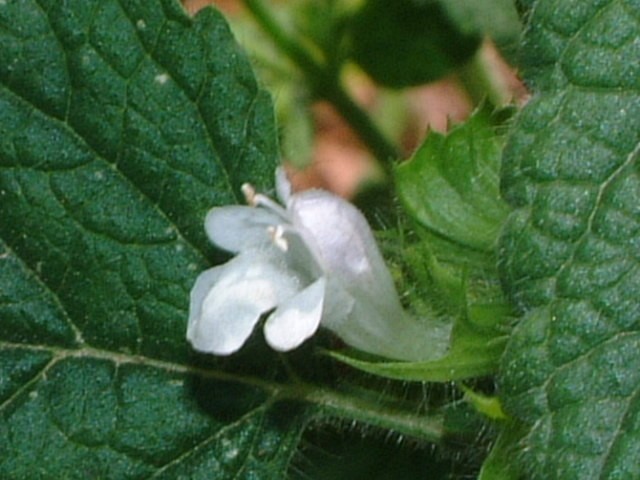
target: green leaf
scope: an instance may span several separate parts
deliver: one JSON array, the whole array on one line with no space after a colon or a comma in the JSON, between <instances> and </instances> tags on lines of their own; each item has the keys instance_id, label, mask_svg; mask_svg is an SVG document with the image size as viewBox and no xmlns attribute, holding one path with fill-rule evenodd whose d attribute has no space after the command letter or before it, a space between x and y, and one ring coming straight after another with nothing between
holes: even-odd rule
<instances>
[{"instance_id":1,"label":"green leaf","mask_svg":"<svg viewBox=\"0 0 640 480\"><path fill-rule=\"evenodd\" d=\"M507 419L497 396L489 396L476 392L462 384L459 386L465 393L464 399L477 411L490 419L497 420L503 420Z\"/></svg>"},{"instance_id":2,"label":"green leaf","mask_svg":"<svg viewBox=\"0 0 640 480\"><path fill-rule=\"evenodd\" d=\"M93 2L0 2L0 227L0 477L10 479L37 478L284 478L307 423L335 417L368 423L434 442L444 434L441 417L430 412L417 418L400 400L379 405L375 396L328 388L334 378L310 356L308 345L284 358L266 348L263 341L252 341L229 360L194 354L185 339L189 292L197 274L220 259L203 234L203 218L211 206L236 202L242 182L250 181L261 191L271 186L278 153L270 96L257 87L252 71L221 16L209 8L190 20L175 1L102 0Z\"/></svg>"},{"instance_id":3,"label":"green leaf","mask_svg":"<svg viewBox=\"0 0 640 480\"><path fill-rule=\"evenodd\" d=\"M487 375L495 373L506 342L506 337L499 329L476 325L472 324L469 320L463 317L455 322L451 335L451 345L444 355L431 361L419 362L399 362L379 361L360 358L354 354L333 352L329 353L333 358L360 370L384 377L410 381L422 381L443 382L459 380ZM497 310L491 314L492 321L502 322L507 314ZM440 340L434 338L434 349L437 350L441 347L435 343Z\"/></svg>"},{"instance_id":4,"label":"green leaf","mask_svg":"<svg viewBox=\"0 0 640 480\"><path fill-rule=\"evenodd\" d=\"M478 476L478 480L521 480L523 477L518 470L517 462L514 461L519 454L519 449L523 447L521 443L523 434L523 427L515 422L511 422L504 426L483 464Z\"/></svg>"},{"instance_id":5,"label":"green leaf","mask_svg":"<svg viewBox=\"0 0 640 480\"><path fill-rule=\"evenodd\" d=\"M389 87L400 88L425 83L439 79L468 60L475 52L479 44L480 37L475 34L467 34L457 29L438 3L430 1L412 0L368 0L364 6L355 14L350 23L350 36L352 44L351 56L374 80Z\"/></svg>"},{"instance_id":6,"label":"green leaf","mask_svg":"<svg viewBox=\"0 0 640 480\"><path fill-rule=\"evenodd\" d=\"M270 185L278 156L271 101L257 86L253 74L220 15L209 8L190 20L175 1L6 1L0 2L0 322L0 477L10 479L39 478L279 478L285 472L307 420L306 410L279 403L273 406L277 385L222 371L217 363L202 367L184 340L190 287L198 272L208 266L212 250L205 238L201 221L212 205L235 202L242 182L250 180L263 189Z\"/></svg>"},{"instance_id":7,"label":"green leaf","mask_svg":"<svg viewBox=\"0 0 640 480\"><path fill-rule=\"evenodd\" d=\"M496 134L487 107L479 110L465 123L456 127L446 136L432 132L410 160L396 168L396 181L398 193L409 214L429 231L414 229L421 238L416 242L403 241L403 229L399 228L400 234L391 230L384 232L381 246L391 259L396 251L396 261L405 272L400 285L413 313L423 321L426 335L433 339L432 359L421 362L392 362L362 357L357 354L332 352L331 356L357 369L385 377L403 380L444 382L488 375L495 373L507 339L507 327L513 315L499 288L494 251L499 229L509 210L507 205L500 199L498 189L498 172L502 141Z\"/></svg>"},{"instance_id":8,"label":"green leaf","mask_svg":"<svg viewBox=\"0 0 640 480\"><path fill-rule=\"evenodd\" d=\"M502 275L506 289L525 314L511 337L502 361L500 381L505 411L526 424L525 448L517 457L523 471L538 479L595 479L638 478L640 392L640 277L638 239L640 228L640 80L640 4L627 0L574 0L562 2L542 0L531 2L523 50L524 76L536 93L518 119L504 155L503 190L506 198L517 208L507 222L500 242Z\"/></svg>"},{"instance_id":9,"label":"green leaf","mask_svg":"<svg viewBox=\"0 0 640 480\"><path fill-rule=\"evenodd\" d=\"M432 131L410 160L400 165L396 170L396 180L399 197L410 214L421 224L435 233L461 245L477 250L490 251L494 248L498 232L509 211L508 207L500 198L498 186L499 160L503 144L502 138L496 135L486 108L478 110L466 123L454 127L446 136Z\"/></svg>"}]
</instances>

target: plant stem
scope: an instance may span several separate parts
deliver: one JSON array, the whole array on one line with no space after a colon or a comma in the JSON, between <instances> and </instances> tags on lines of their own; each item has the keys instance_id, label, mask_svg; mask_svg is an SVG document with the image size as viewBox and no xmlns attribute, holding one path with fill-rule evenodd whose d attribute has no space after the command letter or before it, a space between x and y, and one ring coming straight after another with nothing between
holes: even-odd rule
<instances>
[{"instance_id":1,"label":"plant stem","mask_svg":"<svg viewBox=\"0 0 640 480\"><path fill-rule=\"evenodd\" d=\"M306 402L318 406L324 415L356 421L394 431L399 434L434 443L440 442L445 434L442 416L438 414L426 415L421 415L411 412L393 409L379 405L366 400L347 395L331 390L307 384L299 384L286 387L280 390L277 399L288 399Z\"/></svg>"},{"instance_id":2,"label":"plant stem","mask_svg":"<svg viewBox=\"0 0 640 480\"><path fill-rule=\"evenodd\" d=\"M390 174L394 160L399 158L399 151L392 143L388 141L369 116L351 97L341 84L338 71L325 65L320 61L316 60L311 53L287 34L274 18L261 0L244 0L245 5L257 22L277 46L304 74L309 85L316 97L329 101L347 121L363 142L378 159L386 173Z\"/></svg>"},{"instance_id":3,"label":"plant stem","mask_svg":"<svg viewBox=\"0 0 640 480\"><path fill-rule=\"evenodd\" d=\"M325 86L324 94L324 98L329 101L348 122L363 142L378 159L386 174L390 175L394 162L401 157L398 149L389 142L374 123L369 115L352 99L339 82L339 80L334 78L331 84Z\"/></svg>"}]
</instances>

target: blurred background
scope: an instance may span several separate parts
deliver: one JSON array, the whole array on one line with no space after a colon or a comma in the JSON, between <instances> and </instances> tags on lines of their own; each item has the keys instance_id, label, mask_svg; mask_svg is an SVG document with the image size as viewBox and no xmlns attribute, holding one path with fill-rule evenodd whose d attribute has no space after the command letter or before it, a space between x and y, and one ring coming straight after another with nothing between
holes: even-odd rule
<instances>
[{"instance_id":1,"label":"blurred background","mask_svg":"<svg viewBox=\"0 0 640 480\"><path fill-rule=\"evenodd\" d=\"M518 18L511 1L492 1L494 10L499 9L500 15L491 17L491 11L473 26L473 38L463 31L464 39L444 39L453 43L474 42L468 50L473 54L465 57L458 68L449 68L426 76L440 77L426 83L419 78L415 81L402 83L401 88L381 84L356 63L348 59L341 64L340 78L345 89L358 105L373 118L376 125L398 148L398 161L408 158L430 131L445 132L453 124L463 122L480 102L489 101L497 108L526 102L527 93L515 70L505 58L505 53L513 59L520 28ZM362 186L380 179L381 173L374 160L374 156L330 101L320 98L309 90L301 72L281 53L260 28L242 0L184 0L185 8L193 15L211 3L225 14L238 41L247 51L262 85L273 95L280 130L282 151L297 190L315 187L325 188L347 198L353 197ZM263 3L288 30L308 42L309 50L338 49L344 46L326 43L345 43L335 31L340 29L345 17L361 9L366 2L359 0L271 0ZM400 46L390 54L401 57L406 54ZM368 26L380 37L379 23ZM486 23L490 24L492 32L478 31Z\"/></svg>"}]
</instances>

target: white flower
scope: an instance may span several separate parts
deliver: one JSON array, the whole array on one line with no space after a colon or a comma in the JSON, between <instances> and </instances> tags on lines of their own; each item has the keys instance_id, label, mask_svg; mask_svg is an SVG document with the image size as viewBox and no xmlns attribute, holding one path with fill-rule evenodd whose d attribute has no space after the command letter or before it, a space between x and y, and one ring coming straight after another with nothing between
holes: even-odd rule
<instances>
[{"instance_id":1,"label":"white flower","mask_svg":"<svg viewBox=\"0 0 640 480\"><path fill-rule=\"evenodd\" d=\"M221 248L237 254L230 262L203 272L198 278L192 290L187 338L196 350L227 356L242 347L262 315L271 311L264 324L264 335L270 346L279 351L293 350L315 333L320 324L336 333L345 343L363 351L396 359L417 361L429 357L425 329L403 311L390 274L378 249L366 220L354 206L337 196L323 190L312 190L290 195L290 186L282 169L278 169L276 176L278 195L286 209L267 197L256 193L246 184L244 191L251 206L229 206L213 208L206 217L205 229L212 242Z\"/></svg>"}]
</instances>

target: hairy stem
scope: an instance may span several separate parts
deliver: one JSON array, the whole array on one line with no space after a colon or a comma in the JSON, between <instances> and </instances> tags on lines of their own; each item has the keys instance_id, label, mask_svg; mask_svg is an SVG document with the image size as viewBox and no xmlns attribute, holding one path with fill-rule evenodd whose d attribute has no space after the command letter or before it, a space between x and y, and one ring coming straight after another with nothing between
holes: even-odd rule
<instances>
[{"instance_id":1,"label":"hairy stem","mask_svg":"<svg viewBox=\"0 0 640 480\"><path fill-rule=\"evenodd\" d=\"M422 415L380 405L364 399L308 384L288 385L283 389L278 397L307 402L318 406L323 414L339 418L356 421L386 429L404 435L434 443L438 443L444 435L443 418L439 415Z\"/></svg>"}]
</instances>

